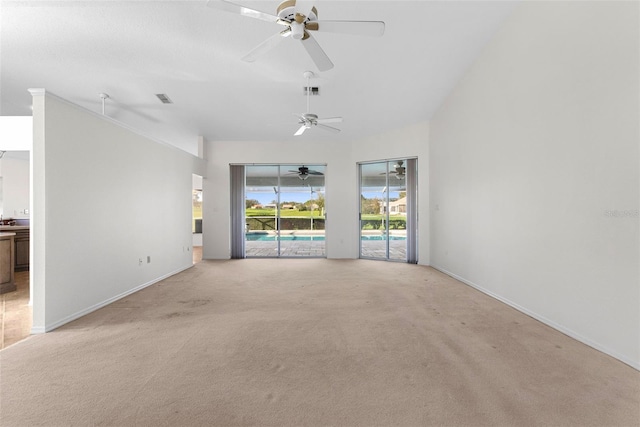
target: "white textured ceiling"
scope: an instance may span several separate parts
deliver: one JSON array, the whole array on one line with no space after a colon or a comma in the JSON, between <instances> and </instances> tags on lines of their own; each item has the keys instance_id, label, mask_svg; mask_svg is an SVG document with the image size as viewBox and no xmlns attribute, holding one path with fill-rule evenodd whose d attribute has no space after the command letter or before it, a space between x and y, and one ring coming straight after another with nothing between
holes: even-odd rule
<instances>
[{"instance_id":1,"label":"white textured ceiling","mask_svg":"<svg viewBox=\"0 0 640 427\"><path fill-rule=\"evenodd\" d=\"M347 142L430 119L434 113L517 3L508 1L315 1L320 20L383 20L387 28L381 39L317 32L315 37L336 66L327 72L319 72L298 41L287 39L255 63L242 62L239 58L283 27L206 7L206 1L0 1L0 115L30 115L31 98L27 88L42 88L94 111L101 112L100 92L107 92L111 98L106 101L106 114L148 135L195 154L199 134L209 140L302 141L337 140ZM343 116L342 133L334 134L313 128L300 137L292 136L299 126L293 114L306 111L304 70L313 70L317 77L310 84L320 87L320 96L311 97L311 111L322 117ZM279 1L238 1L242 5L274 14ZM175 104L163 105L154 95L165 92Z\"/></svg>"}]
</instances>

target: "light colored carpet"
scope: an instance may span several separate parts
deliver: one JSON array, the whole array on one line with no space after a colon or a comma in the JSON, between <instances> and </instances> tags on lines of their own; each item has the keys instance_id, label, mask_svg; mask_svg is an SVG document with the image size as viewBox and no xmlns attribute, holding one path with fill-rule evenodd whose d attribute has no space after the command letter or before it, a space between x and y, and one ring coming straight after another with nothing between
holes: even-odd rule
<instances>
[{"instance_id":1,"label":"light colored carpet","mask_svg":"<svg viewBox=\"0 0 640 427\"><path fill-rule=\"evenodd\" d=\"M227 261L207 261L48 334L31 337L0 352L0 425L5 426L113 425L118 426L264 425L409 426L637 426L640 419L640 372L578 342L431 268L407 264L360 260L288 259L252 259Z\"/></svg>"}]
</instances>

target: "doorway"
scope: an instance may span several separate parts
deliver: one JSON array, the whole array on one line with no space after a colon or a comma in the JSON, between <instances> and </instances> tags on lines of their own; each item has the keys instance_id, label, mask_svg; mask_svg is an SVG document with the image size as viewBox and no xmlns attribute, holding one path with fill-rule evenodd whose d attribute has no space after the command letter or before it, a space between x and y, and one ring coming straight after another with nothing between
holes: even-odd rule
<instances>
[{"instance_id":1,"label":"doorway","mask_svg":"<svg viewBox=\"0 0 640 427\"><path fill-rule=\"evenodd\" d=\"M202 218L203 220L202 209L203 203L202 176L194 174L192 174L192 222L191 226L192 230L192 251L193 263L196 264L202 260L203 239L202 230Z\"/></svg>"},{"instance_id":2,"label":"doorway","mask_svg":"<svg viewBox=\"0 0 640 427\"><path fill-rule=\"evenodd\" d=\"M30 277L31 264L30 253L31 230L30 223L30 184L31 178L30 151L0 151L0 203L1 223L3 231L15 233L12 261L14 273L12 278L16 290L0 294L0 349L4 348L28 337L31 333L33 318L33 311L31 303L33 293ZM8 273L8 268L4 271Z\"/></svg>"},{"instance_id":3,"label":"doorway","mask_svg":"<svg viewBox=\"0 0 640 427\"><path fill-rule=\"evenodd\" d=\"M360 258L417 263L417 159L411 158L359 163L359 182L360 204L359 216L360 226Z\"/></svg>"}]
</instances>

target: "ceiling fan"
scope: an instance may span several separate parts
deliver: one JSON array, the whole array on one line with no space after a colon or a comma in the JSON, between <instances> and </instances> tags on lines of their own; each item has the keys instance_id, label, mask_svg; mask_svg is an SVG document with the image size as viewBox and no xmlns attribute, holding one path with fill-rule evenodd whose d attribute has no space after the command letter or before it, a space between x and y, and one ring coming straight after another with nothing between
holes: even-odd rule
<instances>
[{"instance_id":1,"label":"ceiling fan","mask_svg":"<svg viewBox=\"0 0 640 427\"><path fill-rule=\"evenodd\" d=\"M300 40L303 46L320 71L326 71L333 68L333 64L329 58L309 31L316 31L368 36L382 36L385 29L385 23L381 21L337 21L333 20L323 21L318 20L317 8L313 7L309 10L303 10L302 0L298 3L294 0L285 0L277 7L276 16L224 0L209 0L207 6L218 9L265 21L272 22L287 28L264 41L242 58L245 62L253 62L261 55L275 46L284 38L291 37L296 40Z\"/></svg>"},{"instance_id":2,"label":"ceiling fan","mask_svg":"<svg viewBox=\"0 0 640 427\"><path fill-rule=\"evenodd\" d=\"M394 170L389 172L390 175L395 175L397 179L401 180L405 178L406 173L406 169L404 165L403 166L404 162L403 160L398 160L394 166ZM384 172L379 175L385 175L386 173Z\"/></svg>"},{"instance_id":3,"label":"ceiling fan","mask_svg":"<svg viewBox=\"0 0 640 427\"><path fill-rule=\"evenodd\" d=\"M321 176L324 175L323 173L318 171L312 170L307 167L303 165L303 166L299 167L298 170L294 171L295 170L289 170L290 174L297 174L300 180L305 180L311 175L317 175Z\"/></svg>"},{"instance_id":4,"label":"ceiling fan","mask_svg":"<svg viewBox=\"0 0 640 427\"><path fill-rule=\"evenodd\" d=\"M307 113L294 114L299 120L300 128L293 134L296 136L302 135L305 131L313 126L316 126L328 131L336 133L340 132L340 129L325 125L328 123L339 123L343 121L342 117L320 118L315 114L310 113L309 109L311 88L309 82L310 78L314 75L311 71L307 71L303 74L307 79L307 88L306 92L307 98Z\"/></svg>"}]
</instances>

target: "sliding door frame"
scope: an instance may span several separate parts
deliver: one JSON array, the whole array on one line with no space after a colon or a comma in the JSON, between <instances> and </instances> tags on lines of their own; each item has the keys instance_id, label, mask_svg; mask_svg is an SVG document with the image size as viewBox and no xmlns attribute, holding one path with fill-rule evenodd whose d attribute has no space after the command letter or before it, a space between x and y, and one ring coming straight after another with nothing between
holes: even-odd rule
<instances>
[{"instance_id":1,"label":"sliding door frame","mask_svg":"<svg viewBox=\"0 0 640 427\"><path fill-rule=\"evenodd\" d=\"M260 164L252 163L233 166L243 167L242 192L242 212L233 211L234 202L240 209L240 204L232 196L232 248L239 235L242 239L242 258L326 258L326 244L323 240L322 247L312 246L306 248L299 245L291 245L288 240L290 235L295 239L303 239L308 237L306 236L297 237L297 227L292 229L292 234L287 228L284 235L284 245L282 226L291 222L285 220L289 217L282 218L283 208L282 204L290 200L288 189L308 186L311 195L316 194L317 196L324 193L325 185L326 163L304 163L309 168L321 169L322 180L321 191L318 186L314 192L310 182L312 177L302 179L296 176L294 180L300 179L300 186L294 185L292 187L289 177L300 164L282 163L270 163ZM247 255L247 240L245 199L247 195L247 180L250 172L248 168L253 166L277 168L276 174L277 178L274 182L275 199L274 232L276 244L274 249L277 254L264 256L258 255ZM234 218L239 218L241 213L242 220L237 220L242 224L242 228L234 227ZM240 193L232 184L232 192ZM310 220L313 221L313 210L312 208ZM327 233L323 233L321 237L325 239ZM325 215L324 226L326 230L326 217ZM315 240L310 235L308 240ZM310 231L313 236L313 225ZM313 245L314 241L308 244ZM304 229L301 230L304 235Z\"/></svg>"},{"instance_id":2,"label":"sliding door frame","mask_svg":"<svg viewBox=\"0 0 640 427\"><path fill-rule=\"evenodd\" d=\"M417 157L406 157L402 158L395 158L358 162L357 165L358 172L357 176L358 196L358 254L361 259L381 260L417 264L418 260L418 207L417 196L418 192L417 185L418 182ZM390 163L400 161L406 162L406 168L405 181L407 202L406 207L406 255L404 260L390 258L390 244L389 225L390 211L389 207L390 201L389 191L386 192L385 209L384 215L387 234L386 233L385 258L362 256L362 204L361 200L363 179L362 178L362 166L364 165L385 163L385 188L389 189L390 179Z\"/></svg>"}]
</instances>

